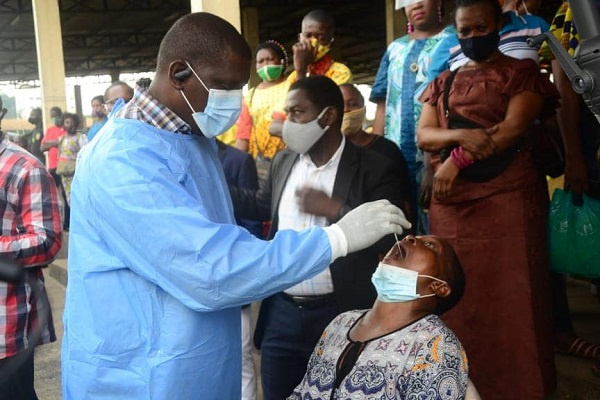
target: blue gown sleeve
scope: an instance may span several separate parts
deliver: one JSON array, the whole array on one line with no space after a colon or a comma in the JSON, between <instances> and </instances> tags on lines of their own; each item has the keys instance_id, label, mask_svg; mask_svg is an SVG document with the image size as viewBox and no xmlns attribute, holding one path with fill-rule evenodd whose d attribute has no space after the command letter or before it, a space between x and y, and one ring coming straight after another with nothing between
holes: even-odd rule
<instances>
[{"instance_id":1,"label":"blue gown sleeve","mask_svg":"<svg viewBox=\"0 0 600 400\"><path fill-rule=\"evenodd\" d=\"M78 196L84 196L90 225L94 227L108 254L99 251L95 254L90 250L89 259L94 265L94 272L127 269L164 290L193 310L210 311L247 304L266 297L313 276L326 268L331 260L331 249L327 235L323 229L316 227L299 232L288 230L281 231L270 241L259 240L244 229L235 225L231 216L231 223L214 222L223 212L219 207L230 207L228 195L218 194L228 188L211 174L213 166L210 160L202 160L206 164L195 167L209 171L209 175L191 182L183 167L187 160L180 160L179 171L175 171L172 154L163 154L167 150L146 147L112 149L101 156L105 159L85 160L78 182L81 186L90 175L94 175L86 190L79 190ZM199 193L192 195L189 187L196 186ZM73 230L72 235L82 234Z\"/></svg>"},{"instance_id":2,"label":"blue gown sleeve","mask_svg":"<svg viewBox=\"0 0 600 400\"><path fill-rule=\"evenodd\" d=\"M385 101L387 96L388 78L389 56L389 50L386 51L381 60L380 64L369 98L370 101L376 103L381 101Z\"/></svg>"}]
</instances>

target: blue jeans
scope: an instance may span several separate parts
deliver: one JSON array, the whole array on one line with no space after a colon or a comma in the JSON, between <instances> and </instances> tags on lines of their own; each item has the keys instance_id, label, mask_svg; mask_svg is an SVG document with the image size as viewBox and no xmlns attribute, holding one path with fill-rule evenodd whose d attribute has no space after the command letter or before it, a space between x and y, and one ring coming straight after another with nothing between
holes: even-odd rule
<instances>
[{"instance_id":1,"label":"blue jeans","mask_svg":"<svg viewBox=\"0 0 600 400\"><path fill-rule=\"evenodd\" d=\"M338 307L333 298L328 302L315 307L303 307L293 303L286 295L279 293L263 301L261 310L264 326L263 336L261 344L261 375L264 400L285 400L302 380L306 372L310 356L324 329L339 313Z\"/></svg>"}]
</instances>

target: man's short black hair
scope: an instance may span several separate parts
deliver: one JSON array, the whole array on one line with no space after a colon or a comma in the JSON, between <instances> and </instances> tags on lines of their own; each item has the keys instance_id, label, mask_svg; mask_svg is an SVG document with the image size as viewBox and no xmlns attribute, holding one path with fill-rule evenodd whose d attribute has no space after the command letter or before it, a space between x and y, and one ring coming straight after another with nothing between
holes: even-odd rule
<instances>
[{"instance_id":1,"label":"man's short black hair","mask_svg":"<svg viewBox=\"0 0 600 400\"><path fill-rule=\"evenodd\" d=\"M108 98L107 94L108 94L110 90L116 87L123 87L130 93L131 97L133 97L134 91L134 89L126 83L121 81L115 81L106 89L103 98L103 104L105 98L107 102L115 99Z\"/></svg>"},{"instance_id":2,"label":"man's short black hair","mask_svg":"<svg viewBox=\"0 0 600 400\"><path fill-rule=\"evenodd\" d=\"M328 13L321 9L316 9L309 12L304 16L303 21L310 20L326 24L333 30L335 29L335 22L332 16Z\"/></svg>"},{"instance_id":3,"label":"man's short black hair","mask_svg":"<svg viewBox=\"0 0 600 400\"><path fill-rule=\"evenodd\" d=\"M32 109L32 112L39 113L37 114L42 115L42 109L40 107L36 107Z\"/></svg>"},{"instance_id":4,"label":"man's short black hair","mask_svg":"<svg viewBox=\"0 0 600 400\"><path fill-rule=\"evenodd\" d=\"M235 54L243 58L252 59L252 52L246 42L233 25L218 16L208 13L201 12L189 14L177 20L162 39L159 49L157 61L157 72L165 71L174 60L186 60L197 65L219 65L228 54Z\"/></svg>"},{"instance_id":5,"label":"man's short black hair","mask_svg":"<svg viewBox=\"0 0 600 400\"><path fill-rule=\"evenodd\" d=\"M59 117L62 116L62 111L60 107L56 106L50 108L50 113L53 114L51 113L57 114L55 115Z\"/></svg>"},{"instance_id":6,"label":"man's short black hair","mask_svg":"<svg viewBox=\"0 0 600 400\"><path fill-rule=\"evenodd\" d=\"M341 91L334 81L324 76L318 75L313 75L313 76L302 78L293 83L289 90L304 90L310 102L316 106L321 110L327 107L332 106L338 110L338 123L341 124L344 111L344 103Z\"/></svg>"},{"instance_id":7,"label":"man's short black hair","mask_svg":"<svg viewBox=\"0 0 600 400\"><path fill-rule=\"evenodd\" d=\"M364 97L357 87L354 84L350 83L344 83L339 86L341 90L341 88L347 88L351 90L356 94L360 101L363 107L365 105L364 101Z\"/></svg>"},{"instance_id":8,"label":"man's short black hair","mask_svg":"<svg viewBox=\"0 0 600 400\"><path fill-rule=\"evenodd\" d=\"M456 253L450 244L446 242L445 249L450 255L450 267L445 275L438 278L445 280L451 289L450 295L446 297L437 297L437 303L435 311L435 315L441 315L453 308L461 299L464 293L466 285L465 275L458 257Z\"/></svg>"},{"instance_id":9,"label":"man's short black hair","mask_svg":"<svg viewBox=\"0 0 600 400\"><path fill-rule=\"evenodd\" d=\"M92 98L91 102L98 101L102 104L104 104L104 96L102 95L98 95Z\"/></svg>"}]
</instances>

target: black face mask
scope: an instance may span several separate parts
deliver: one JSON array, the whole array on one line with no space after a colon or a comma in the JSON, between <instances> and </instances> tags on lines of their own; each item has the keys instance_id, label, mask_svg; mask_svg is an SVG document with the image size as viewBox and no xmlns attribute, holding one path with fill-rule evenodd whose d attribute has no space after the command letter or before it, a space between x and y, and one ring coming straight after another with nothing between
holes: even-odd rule
<instances>
[{"instance_id":1,"label":"black face mask","mask_svg":"<svg viewBox=\"0 0 600 400\"><path fill-rule=\"evenodd\" d=\"M469 37L471 38L459 39L460 46L464 54L473 61L480 62L484 61L487 59L497 50L500 39L498 31L494 31L486 35Z\"/></svg>"},{"instance_id":2,"label":"black face mask","mask_svg":"<svg viewBox=\"0 0 600 400\"><path fill-rule=\"evenodd\" d=\"M39 121L39 119L38 118L30 117L28 120L29 123L33 125L36 125Z\"/></svg>"}]
</instances>

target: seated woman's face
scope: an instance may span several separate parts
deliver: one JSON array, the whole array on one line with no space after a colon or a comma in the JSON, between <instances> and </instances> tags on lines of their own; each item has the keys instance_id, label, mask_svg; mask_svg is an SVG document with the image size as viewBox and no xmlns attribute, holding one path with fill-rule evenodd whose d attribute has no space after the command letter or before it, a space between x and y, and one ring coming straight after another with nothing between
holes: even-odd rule
<instances>
[{"instance_id":1,"label":"seated woman's face","mask_svg":"<svg viewBox=\"0 0 600 400\"><path fill-rule=\"evenodd\" d=\"M483 36L488 34L501 28L501 21L498 20L491 6L483 3L480 3L465 7L459 7L455 13L455 19L456 29L458 33L458 39L464 39L476 36Z\"/></svg>"},{"instance_id":2,"label":"seated woman's face","mask_svg":"<svg viewBox=\"0 0 600 400\"><path fill-rule=\"evenodd\" d=\"M385 264L396 266L416 271L420 274L438 277L442 275L444 266L450 264L445 260L448 255L446 249L447 243L442 239L432 235L422 236L416 236L408 235L402 240L398 242L392 247L383 260Z\"/></svg>"}]
</instances>

